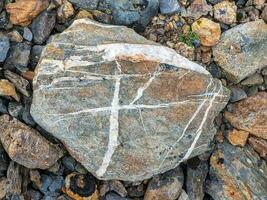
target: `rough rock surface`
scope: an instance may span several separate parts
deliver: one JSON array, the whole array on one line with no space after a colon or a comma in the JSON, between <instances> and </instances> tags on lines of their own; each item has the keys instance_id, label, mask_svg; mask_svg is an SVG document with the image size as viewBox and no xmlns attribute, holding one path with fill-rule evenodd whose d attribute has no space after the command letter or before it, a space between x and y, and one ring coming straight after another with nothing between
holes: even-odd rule
<instances>
[{"instance_id":1,"label":"rough rock surface","mask_svg":"<svg viewBox=\"0 0 267 200\"><path fill-rule=\"evenodd\" d=\"M230 123L233 126L238 129L246 131L256 136L260 137L264 139L267 139L267 93L265 92L260 92L255 95L251 97L249 97L234 104L234 107L232 112L228 112L228 111L224 113L225 117Z\"/></svg>"},{"instance_id":2,"label":"rough rock surface","mask_svg":"<svg viewBox=\"0 0 267 200\"><path fill-rule=\"evenodd\" d=\"M213 48L214 59L223 70L228 78L236 84L250 75L254 74L256 71L265 67L267 62L267 24L262 20L257 21L249 22L239 25L227 31L222 34L220 42Z\"/></svg>"},{"instance_id":3,"label":"rough rock surface","mask_svg":"<svg viewBox=\"0 0 267 200\"><path fill-rule=\"evenodd\" d=\"M0 34L0 63L4 61L7 55L8 51L10 47L10 43L8 37L1 33Z\"/></svg>"},{"instance_id":4,"label":"rough rock surface","mask_svg":"<svg viewBox=\"0 0 267 200\"><path fill-rule=\"evenodd\" d=\"M4 115L0 117L0 140L3 146L11 159L24 166L30 168L35 168L46 169L52 166L59 158L63 156L62 150L58 147L49 142L44 138L36 131L25 125L14 118L12 119L9 115Z\"/></svg>"},{"instance_id":5,"label":"rough rock surface","mask_svg":"<svg viewBox=\"0 0 267 200\"><path fill-rule=\"evenodd\" d=\"M267 170L267 166L265 161L261 160L257 153L249 146L242 147L235 147L226 142L222 143L224 144L219 144L217 150L213 154L210 161L211 166L210 169L210 179L207 183L207 191L214 199L219 200L241 200L245 199L262 200L267 199L267 176L266 178Z\"/></svg>"},{"instance_id":6,"label":"rough rock surface","mask_svg":"<svg viewBox=\"0 0 267 200\"><path fill-rule=\"evenodd\" d=\"M232 1L234 2L224 1L219 3L214 6L214 18L221 22L222 22L229 25L235 23L236 21L236 16L237 6L236 6L234 1Z\"/></svg>"},{"instance_id":7,"label":"rough rock surface","mask_svg":"<svg viewBox=\"0 0 267 200\"><path fill-rule=\"evenodd\" d=\"M178 167L165 173L153 177L148 184L148 185L144 199L145 200L176 200L180 195L182 188L184 180L184 175L181 167Z\"/></svg>"},{"instance_id":8,"label":"rough rock surface","mask_svg":"<svg viewBox=\"0 0 267 200\"><path fill-rule=\"evenodd\" d=\"M26 26L30 24L32 19L33 19L41 12L47 8L49 4L49 0L18 0L14 3L9 3L6 7L7 12L10 14L10 19L11 23L17 25Z\"/></svg>"},{"instance_id":9,"label":"rough rock surface","mask_svg":"<svg viewBox=\"0 0 267 200\"><path fill-rule=\"evenodd\" d=\"M88 170L100 179L142 180L171 169L191 157L202 153L208 149L215 132L212 122L214 118L225 105L229 97L229 93L220 82L212 78L204 68L176 54L174 50L158 45L145 39L126 27L103 25L90 20L81 19L75 21L71 27L61 34L55 37L44 49L36 70L36 75L33 82L34 92L31 113L36 122L49 132L62 141L72 156L85 166Z\"/></svg>"}]
</instances>

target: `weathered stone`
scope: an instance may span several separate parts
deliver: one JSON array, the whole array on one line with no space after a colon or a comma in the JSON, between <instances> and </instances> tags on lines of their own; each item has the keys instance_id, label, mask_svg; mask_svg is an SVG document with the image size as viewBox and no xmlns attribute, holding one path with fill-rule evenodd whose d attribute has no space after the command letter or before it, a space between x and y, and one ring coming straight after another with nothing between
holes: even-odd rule
<instances>
[{"instance_id":1,"label":"weathered stone","mask_svg":"<svg viewBox=\"0 0 267 200\"><path fill-rule=\"evenodd\" d=\"M222 34L221 40L213 49L213 54L215 60L218 64L224 71L228 79L236 83L255 73L256 71L265 67L267 62L267 25L262 19L257 21L249 22L239 25L227 31Z\"/></svg>"},{"instance_id":2,"label":"weathered stone","mask_svg":"<svg viewBox=\"0 0 267 200\"><path fill-rule=\"evenodd\" d=\"M58 147L49 142L44 138L36 131L28 127L14 118L12 119L9 115L4 115L0 117L0 132L1 136L0 139L2 143L10 158L20 164L28 168L35 168L46 169L50 167L63 155L62 150Z\"/></svg>"},{"instance_id":3,"label":"weathered stone","mask_svg":"<svg viewBox=\"0 0 267 200\"><path fill-rule=\"evenodd\" d=\"M74 15L74 9L71 3L67 1L63 1L65 2L58 8L57 13L57 19L60 21L58 22L64 23L71 17Z\"/></svg>"},{"instance_id":4,"label":"weathered stone","mask_svg":"<svg viewBox=\"0 0 267 200\"><path fill-rule=\"evenodd\" d=\"M6 12L4 10L1 14L0 12L0 28L3 29L8 29L12 27L11 23L10 25L9 22L8 17Z\"/></svg>"},{"instance_id":5,"label":"weathered stone","mask_svg":"<svg viewBox=\"0 0 267 200\"><path fill-rule=\"evenodd\" d=\"M180 6L177 0L159 0L160 13L161 12L163 14L172 14L176 12L180 11Z\"/></svg>"},{"instance_id":6,"label":"weathered stone","mask_svg":"<svg viewBox=\"0 0 267 200\"><path fill-rule=\"evenodd\" d=\"M231 90L231 94L230 101L232 102L236 102L243 99L247 98L247 94L246 93L242 88L235 86L231 86L229 89Z\"/></svg>"},{"instance_id":7,"label":"weathered stone","mask_svg":"<svg viewBox=\"0 0 267 200\"><path fill-rule=\"evenodd\" d=\"M235 130L230 131L228 134L227 138L230 143L235 146L237 145L241 146L245 146L246 143L249 135L249 132L240 130L233 129Z\"/></svg>"},{"instance_id":8,"label":"weathered stone","mask_svg":"<svg viewBox=\"0 0 267 200\"><path fill-rule=\"evenodd\" d=\"M186 186L186 188L189 199L196 200L202 200L204 197L204 185L206 177L208 173L208 165L207 161L203 161L199 160L198 163L195 163L190 165L190 162L188 162L187 167Z\"/></svg>"},{"instance_id":9,"label":"weathered stone","mask_svg":"<svg viewBox=\"0 0 267 200\"><path fill-rule=\"evenodd\" d=\"M87 0L69 0L70 2L79 7L85 9L89 10L93 10L97 8L99 0L89 0L91 1Z\"/></svg>"},{"instance_id":10,"label":"weathered stone","mask_svg":"<svg viewBox=\"0 0 267 200\"><path fill-rule=\"evenodd\" d=\"M65 185L63 189L64 194L65 193L73 199L95 200L98 200L99 198L99 193L97 189L96 181L94 177L92 175L88 174L85 175L76 173L71 173L73 174L69 174L65 179Z\"/></svg>"},{"instance_id":11,"label":"weathered stone","mask_svg":"<svg viewBox=\"0 0 267 200\"><path fill-rule=\"evenodd\" d=\"M267 170L267 165L250 146L240 147L235 147L226 142L222 143L224 144L219 144L216 150L213 154L210 160L211 165L209 174L210 180L207 181L207 191L214 199L219 200L240 200L245 199L262 200L267 198L267 176L266 178Z\"/></svg>"},{"instance_id":12,"label":"weathered stone","mask_svg":"<svg viewBox=\"0 0 267 200\"><path fill-rule=\"evenodd\" d=\"M20 99L20 98L16 92L15 87L12 83L7 80L3 79L1 79L0 82L0 96L9 96L14 98L15 100L19 101Z\"/></svg>"},{"instance_id":13,"label":"weathered stone","mask_svg":"<svg viewBox=\"0 0 267 200\"><path fill-rule=\"evenodd\" d=\"M109 0L105 0L105 1L109 6L112 12L113 17L113 21L115 24L124 25L135 25L146 26L150 21L152 17L157 15L159 6L159 0L148 0L144 1L140 0L135 1L121 0L115 0L111 1Z\"/></svg>"},{"instance_id":14,"label":"weathered stone","mask_svg":"<svg viewBox=\"0 0 267 200\"><path fill-rule=\"evenodd\" d=\"M194 0L187 9L186 13L182 15L185 17L189 17L195 20L199 19L202 16L206 15L210 12L212 11L212 6L207 4L206 0Z\"/></svg>"},{"instance_id":15,"label":"weathered stone","mask_svg":"<svg viewBox=\"0 0 267 200\"><path fill-rule=\"evenodd\" d=\"M0 35L0 63L5 61L5 60L7 56L8 51L10 47L10 45L9 38L3 34L1 32Z\"/></svg>"},{"instance_id":16,"label":"weathered stone","mask_svg":"<svg viewBox=\"0 0 267 200\"><path fill-rule=\"evenodd\" d=\"M255 95L251 97L249 97L234 104L234 109L230 112L226 111L224 114L226 119L230 122L231 125L238 129L246 131L256 136L260 137L267 140L267 93L265 92L260 92Z\"/></svg>"},{"instance_id":17,"label":"weathered stone","mask_svg":"<svg viewBox=\"0 0 267 200\"><path fill-rule=\"evenodd\" d=\"M23 36L16 30L14 30L12 31L7 34L11 42L19 43L23 41Z\"/></svg>"},{"instance_id":18,"label":"weathered stone","mask_svg":"<svg viewBox=\"0 0 267 200\"><path fill-rule=\"evenodd\" d=\"M9 3L6 7L7 12L10 14L10 19L11 23L17 25L26 26L30 24L32 20L33 19L40 13L47 8L49 4L49 0L16 0L16 2L14 3Z\"/></svg>"},{"instance_id":19,"label":"weathered stone","mask_svg":"<svg viewBox=\"0 0 267 200\"><path fill-rule=\"evenodd\" d=\"M31 47L29 44L25 43L19 43L11 46L9 54L5 62L4 67L4 68L9 69L15 70L16 69L22 72L27 70L29 59L31 48Z\"/></svg>"},{"instance_id":20,"label":"weathered stone","mask_svg":"<svg viewBox=\"0 0 267 200\"><path fill-rule=\"evenodd\" d=\"M263 77L259 74L257 73L255 74L251 76L250 76L241 82L241 85L246 86L260 85L260 84L264 83Z\"/></svg>"},{"instance_id":21,"label":"weathered stone","mask_svg":"<svg viewBox=\"0 0 267 200\"><path fill-rule=\"evenodd\" d=\"M192 25L192 31L198 34L200 38L200 41L203 46L213 46L217 44L219 42L221 33L220 25L206 18L200 18L199 20L195 21Z\"/></svg>"},{"instance_id":22,"label":"weathered stone","mask_svg":"<svg viewBox=\"0 0 267 200\"><path fill-rule=\"evenodd\" d=\"M14 84L17 90L24 95L28 97L30 97L30 93L29 91L30 87L30 83L22 77L8 70L5 70L4 74L7 79Z\"/></svg>"},{"instance_id":23,"label":"weathered stone","mask_svg":"<svg viewBox=\"0 0 267 200\"><path fill-rule=\"evenodd\" d=\"M234 0L233 2L227 1L223 1L215 5L214 6L214 18L221 22L222 22L229 25L234 23L236 22L236 18L237 6L236 7Z\"/></svg>"},{"instance_id":24,"label":"weathered stone","mask_svg":"<svg viewBox=\"0 0 267 200\"><path fill-rule=\"evenodd\" d=\"M111 192L112 193L107 194L105 200L129 200L131 199L125 198L120 196L115 193Z\"/></svg>"},{"instance_id":25,"label":"weathered stone","mask_svg":"<svg viewBox=\"0 0 267 200\"><path fill-rule=\"evenodd\" d=\"M127 191L126 189L122 183L123 182L121 182L117 180L113 180L109 181L103 181L105 182L101 185L99 190L101 198L102 197L106 195L106 193L107 193L112 191L117 193L118 194L122 197L126 197L127 195Z\"/></svg>"},{"instance_id":26,"label":"weathered stone","mask_svg":"<svg viewBox=\"0 0 267 200\"><path fill-rule=\"evenodd\" d=\"M6 178L2 177L1 179L0 177L0 199L2 199L6 196L7 184L8 180Z\"/></svg>"},{"instance_id":27,"label":"weathered stone","mask_svg":"<svg viewBox=\"0 0 267 200\"><path fill-rule=\"evenodd\" d=\"M33 82L34 93L31 114L37 123L63 142L71 155L96 176L101 179L142 180L176 167L180 163L209 149L209 144L213 138L215 130L211 122L228 101L229 92L224 88L220 82L212 78L205 69L177 54L171 49L161 46L145 39L126 27L102 25L90 20L81 19L74 22L72 26L64 33L55 37L45 48L36 71L36 76Z\"/></svg>"},{"instance_id":28,"label":"weathered stone","mask_svg":"<svg viewBox=\"0 0 267 200\"><path fill-rule=\"evenodd\" d=\"M147 190L145 195L144 200L163 200L161 199L168 200L176 200L180 195L182 188L184 180L183 170L179 167L177 167L177 168L156 176L152 178L152 179L148 184Z\"/></svg>"},{"instance_id":29,"label":"weathered stone","mask_svg":"<svg viewBox=\"0 0 267 200\"><path fill-rule=\"evenodd\" d=\"M7 182L6 193L9 198L13 195L20 195L22 191L22 181L23 183L21 172L21 166L15 162L11 161L8 167L7 174Z\"/></svg>"},{"instance_id":30,"label":"weathered stone","mask_svg":"<svg viewBox=\"0 0 267 200\"><path fill-rule=\"evenodd\" d=\"M190 200L187 194L183 189L178 199L179 200Z\"/></svg>"},{"instance_id":31,"label":"weathered stone","mask_svg":"<svg viewBox=\"0 0 267 200\"><path fill-rule=\"evenodd\" d=\"M55 25L56 19L56 13L52 11L50 12L44 11L34 20L31 26L34 38L34 42L37 44L41 44L44 43L49 36Z\"/></svg>"},{"instance_id":32,"label":"weathered stone","mask_svg":"<svg viewBox=\"0 0 267 200\"><path fill-rule=\"evenodd\" d=\"M34 45L32 48L32 50L30 56L30 62L29 64L32 69L34 69L36 66L39 60L41 54L44 47L45 46L38 45Z\"/></svg>"},{"instance_id":33,"label":"weathered stone","mask_svg":"<svg viewBox=\"0 0 267 200\"><path fill-rule=\"evenodd\" d=\"M8 105L8 113L15 118L21 118L23 110L23 105L21 103L15 102L10 102Z\"/></svg>"},{"instance_id":34,"label":"weathered stone","mask_svg":"<svg viewBox=\"0 0 267 200\"><path fill-rule=\"evenodd\" d=\"M263 139L255 137L249 137L248 141L249 143L253 148L253 149L259 153L261 157L265 158L266 160L267 158L267 141Z\"/></svg>"},{"instance_id":35,"label":"weathered stone","mask_svg":"<svg viewBox=\"0 0 267 200\"><path fill-rule=\"evenodd\" d=\"M23 36L24 39L30 42L31 40L32 42L33 36L33 35L31 31L28 27L24 27Z\"/></svg>"}]
</instances>

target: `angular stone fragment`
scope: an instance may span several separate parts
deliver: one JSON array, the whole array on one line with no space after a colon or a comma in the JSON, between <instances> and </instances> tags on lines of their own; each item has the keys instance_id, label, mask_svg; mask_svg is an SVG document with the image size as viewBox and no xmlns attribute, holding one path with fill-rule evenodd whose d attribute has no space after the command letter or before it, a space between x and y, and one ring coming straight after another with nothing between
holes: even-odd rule
<instances>
[{"instance_id":1,"label":"angular stone fragment","mask_svg":"<svg viewBox=\"0 0 267 200\"><path fill-rule=\"evenodd\" d=\"M210 47L215 45L219 42L221 34L220 24L216 23L209 19L205 18L200 18L199 20L195 21L192 25L192 31L196 33L197 33L200 38L200 42L203 46L207 46Z\"/></svg>"},{"instance_id":2,"label":"angular stone fragment","mask_svg":"<svg viewBox=\"0 0 267 200\"><path fill-rule=\"evenodd\" d=\"M234 104L234 108L232 112L230 112L226 111L224 114L225 118L229 121L231 125L238 129L246 131L256 136L260 137L264 139L267 139L267 93L265 92L260 92L255 95L251 97L249 97Z\"/></svg>"},{"instance_id":3,"label":"angular stone fragment","mask_svg":"<svg viewBox=\"0 0 267 200\"><path fill-rule=\"evenodd\" d=\"M10 43L8 37L1 33L0 34L0 63L4 61L5 61L8 51L10 47Z\"/></svg>"},{"instance_id":4,"label":"angular stone fragment","mask_svg":"<svg viewBox=\"0 0 267 200\"><path fill-rule=\"evenodd\" d=\"M182 189L184 178L182 168L178 167L174 169L164 173L165 174L158 175L152 178L148 185L144 200L176 200L180 195Z\"/></svg>"},{"instance_id":5,"label":"angular stone fragment","mask_svg":"<svg viewBox=\"0 0 267 200\"><path fill-rule=\"evenodd\" d=\"M232 82L237 83L249 76L253 74L257 71L265 67L267 62L267 24L262 20L258 20L239 25L235 27L228 30L222 34L220 42L213 48L214 59L223 70L229 80L234 81Z\"/></svg>"},{"instance_id":6,"label":"angular stone fragment","mask_svg":"<svg viewBox=\"0 0 267 200\"><path fill-rule=\"evenodd\" d=\"M248 141L249 143L254 149L256 151L260 154L260 156L266 159L267 161L267 141L263 139L255 137L249 137Z\"/></svg>"},{"instance_id":7,"label":"angular stone fragment","mask_svg":"<svg viewBox=\"0 0 267 200\"><path fill-rule=\"evenodd\" d=\"M35 168L46 169L52 166L63 154L62 150L58 146L54 145L41 136L38 132L31 128L25 125L14 118L12 119L9 115L4 115L0 117L0 139L3 146L11 159L24 166L28 168Z\"/></svg>"},{"instance_id":8,"label":"angular stone fragment","mask_svg":"<svg viewBox=\"0 0 267 200\"><path fill-rule=\"evenodd\" d=\"M209 149L209 145L213 138L215 131L212 122L214 118L225 105L229 97L229 92L202 67L177 54L171 49L159 45L147 40L126 27L103 25L90 20L82 19L76 21L63 33L55 37L44 49L36 70L36 75L33 82L34 92L31 113L36 122L49 132L62 141L72 156L96 176L102 179L116 179L132 181L142 180L176 167L180 163Z\"/></svg>"},{"instance_id":9,"label":"angular stone fragment","mask_svg":"<svg viewBox=\"0 0 267 200\"><path fill-rule=\"evenodd\" d=\"M17 94L15 88L15 86L7 80L3 79L1 79L0 82L0 96L10 96L14 98L15 100L19 101L20 99L20 98Z\"/></svg>"},{"instance_id":10,"label":"angular stone fragment","mask_svg":"<svg viewBox=\"0 0 267 200\"><path fill-rule=\"evenodd\" d=\"M48 7L49 3L49 0L16 0L16 2L14 3L9 3L6 7L7 12L10 14L10 19L11 23L17 25L26 26L30 24L32 19L33 19L41 12Z\"/></svg>"},{"instance_id":11,"label":"angular stone fragment","mask_svg":"<svg viewBox=\"0 0 267 200\"><path fill-rule=\"evenodd\" d=\"M210 160L211 167L210 168L210 178L207 182L207 191L214 199L219 200L241 200L245 199L258 200L262 200L267 198L267 176L266 178L267 170L267 166L265 161L261 160L257 153L249 146L241 147L235 147L226 142L222 143L224 144L219 144L216 150L213 154Z\"/></svg>"},{"instance_id":12,"label":"angular stone fragment","mask_svg":"<svg viewBox=\"0 0 267 200\"><path fill-rule=\"evenodd\" d=\"M247 139L249 135L249 133L245 131L240 130L240 131L235 129L231 131L230 131L227 137L230 143L235 146L237 145L241 146L245 146L245 145L247 141Z\"/></svg>"}]
</instances>

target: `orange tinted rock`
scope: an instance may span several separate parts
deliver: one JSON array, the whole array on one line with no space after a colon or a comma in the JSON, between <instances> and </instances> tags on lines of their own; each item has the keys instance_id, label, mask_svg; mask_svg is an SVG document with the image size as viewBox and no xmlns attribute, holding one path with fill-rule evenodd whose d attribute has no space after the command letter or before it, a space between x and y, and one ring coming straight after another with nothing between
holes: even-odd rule
<instances>
[{"instance_id":1,"label":"orange tinted rock","mask_svg":"<svg viewBox=\"0 0 267 200\"><path fill-rule=\"evenodd\" d=\"M27 72L23 72L21 75L22 77L30 81L32 81L34 77L34 72L32 71L25 71Z\"/></svg>"},{"instance_id":2,"label":"orange tinted rock","mask_svg":"<svg viewBox=\"0 0 267 200\"><path fill-rule=\"evenodd\" d=\"M209 19L205 18L200 18L199 20L195 21L192 25L192 31L198 34L200 38L200 43L204 46L208 46L210 47L215 45L219 42L221 33L220 25L217 23L216 23Z\"/></svg>"},{"instance_id":3,"label":"orange tinted rock","mask_svg":"<svg viewBox=\"0 0 267 200\"><path fill-rule=\"evenodd\" d=\"M235 129L231 131L228 135L228 137L227 137L230 143L235 146L237 145L244 146L246 144L248 136L249 136L249 133L245 131L240 130L242 131L240 131Z\"/></svg>"},{"instance_id":4,"label":"orange tinted rock","mask_svg":"<svg viewBox=\"0 0 267 200\"><path fill-rule=\"evenodd\" d=\"M19 101L20 99L20 98L16 92L14 84L8 81L8 80L3 79L1 80L0 81L0 96L8 96L12 97L16 100Z\"/></svg>"},{"instance_id":5,"label":"orange tinted rock","mask_svg":"<svg viewBox=\"0 0 267 200\"><path fill-rule=\"evenodd\" d=\"M267 141L260 138L254 137L250 137L248 140L249 143L254 149L256 151L259 153L261 157L266 157L267 159L266 155L267 157Z\"/></svg>"},{"instance_id":6,"label":"orange tinted rock","mask_svg":"<svg viewBox=\"0 0 267 200\"><path fill-rule=\"evenodd\" d=\"M225 112L224 114L225 118L229 121L231 125L238 129L246 131L254 135L264 139L267 139L267 93L265 92L260 92L255 95L251 97L245 99L234 104L234 108L233 112Z\"/></svg>"},{"instance_id":7,"label":"orange tinted rock","mask_svg":"<svg viewBox=\"0 0 267 200\"><path fill-rule=\"evenodd\" d=\"M26 26L30 24L32 20L33 19L40 13L47 8L49 4L49 0L18 0L14 3L11 3L6 6L6 9L7 11L10 15L10 20L12 24L17 25Z\"/></svg>"}]
</instances>

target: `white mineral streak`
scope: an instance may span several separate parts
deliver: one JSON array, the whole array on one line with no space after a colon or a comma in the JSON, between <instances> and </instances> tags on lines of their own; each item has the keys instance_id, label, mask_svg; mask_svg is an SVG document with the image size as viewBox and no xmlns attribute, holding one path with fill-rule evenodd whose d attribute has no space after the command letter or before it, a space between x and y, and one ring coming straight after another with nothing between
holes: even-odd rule
<instances>
[{"instance_id":1,"label":"white mineral streak","mask_svg":"<svg viewBox=\"0 0 267 200\"><path fill-rule=\"evenodd\" d=\"M107 150L105 153L102 163L98 170L96 172L97 176L102 177L105 173L110 163L112 157L118 145L119 127L119 111L117 108L119 104L120 81L122 79L119 77L117 77L115 85L114 94L113 99L111 105L110 123L109 136L109 140Z\"/></svg>"}]
</instances>

